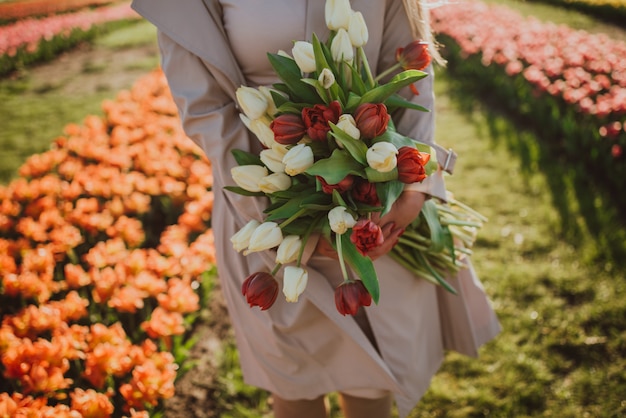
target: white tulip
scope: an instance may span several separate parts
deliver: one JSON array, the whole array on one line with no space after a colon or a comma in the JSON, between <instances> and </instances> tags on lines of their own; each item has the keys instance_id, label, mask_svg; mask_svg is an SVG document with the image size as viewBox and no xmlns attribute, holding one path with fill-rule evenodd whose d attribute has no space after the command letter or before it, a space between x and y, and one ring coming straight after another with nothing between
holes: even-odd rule
<instances>
[{"instance_id":1,"label":"white tulip","mask_svg":"<svg viewBox=\"0 0 626 418\"><path fill-rule=\"evenodd\" d=\"M339 118L338 122L337 122L336 126L344 132L351 137L355 139L360 139L360 132L357 126L353 116L350 114L342 114Z\"/></svg>"},{"instance_id":2,"label":"white tulip","mask_svg":"<svg viewBox=\"0 0 626 418\"><path fill-rule=\"evenodd\" d=\"M270 249L279 246L283 238L281 229L276 222L265 222L261 224L253 231L249 241L248 249L244 252L244 256L250 253Z\"/></svg>"},{"instance_id":3,"label":"white tulip","mask_svg":"<svg viewBox=\"0 0 626 418\"><path fill-rule=\"evenodd\" d=\"M351 42L354 47L361 47L367 43L369 35L365 20L361 12L353 12L351 15L348 28L348 32Z\"/></svg>"},{"instance_id":4,"label":"white tulip","mask_svg":"<svg viewBox=\"0 0 626 418\"><path fill-rule=\"evenodd\" d=\"M321 84L324 89L329 89L335 82L335 76L333 72L329 69L328 68L324 68L321 72L318 78L319 83Z\"/></svg>"},{"instance_id":5,"label":"white tulip","mask_svg":"<svg viewBox=\"0 0 626 418\"><path fill-rule=\"evenodd\" d=\"M292 49L293 57L296 63L300 69L303 73L310 73L316 71L316 63L315 59L313 46L311 43L304 41L296 41Z\"/></svg>"},{"instance_id":6,"label":"white tulip","mask_svg":"<svg viewBox=\"0 0 626 418\"><path fill-rule=\"evenodd\" d=\"M263 163L267 166L269 170L275 173L284 173L285 169L285 165L282 160L287 151L279 147L271 147L273 148L262 150L260 153L260 158Z\"/></svg>"},{"instance_id":7,"label":"white tulip","mask_svg":"<svg viewBox=\"0 0 626 418\"><path fill-rule=\"evenodd\" d=\"M259 182L261 179L269 174L266 167L258 165L244 165L242 166L238 166L231 168L231 176L237 185L245 190L252 192L260 192Z\"/></svg>"},{"instance_id":8,"label":"white tulip","mask_svg":"<svg viewBox=\"0 0 626 418\"><path fill-rule=\"evenodd\" d=\"M289 235L283 239L277 250L276 263L283 264L287 264L297 260L302 244L301 238L297 235Z\"/></svg>"},{"instance_id":9,"label":"white tulip","mask_svg":"<svg viewBox=\"0 0 626 418\"><path fill-rule=\"evenodd\" d=\"M250 238L253 232L260 224L260 222L256 220L251 220L242 228L235 234L230 238L231 243L233 244L233 248L238 252L239 252L247 248L249 244Z\"/></svg>"},{"instance_id":10,"label":"white tulip","mask_svg":"<svg viewBox=\"0 0 626 418\"><path fill-rule=\"evenodd\" d=\"M377 171L382 172L387 172L391 171L396 167L398 150L394 145L388 142L377 142L368 149L366 153L366 158L368 165Z\"/></svg>"},{"instance_id":11,"label":"white tulip","mask_svg":"<svg viewBox=\"0 0 626 418\"><path fill-rule=\"evenodd\" d=\"M328 216L330 226L333 231L337 234L341 235L345 233L348 229L354 227L357 221L351 214L347 212L345 207L341 206L338 206L329 211Z\"/></svg>"},{"instance_id":12,"label":"white tulip","mask_svg":"<svg viewBox=\"0 0 626 418\"><path fill-rule=\"evenodd\" d=\"M271 92L276 90L274 90L266 86L259 86L259 90L263 95L266 99L268 103L268 108L266 112L269 116L274 116L277 110L274 100L271 93Z\"/></svg>"},{"instance_id":13,"label":"white tulip","mask_svg":"<svg viewBox=\"0 0 626 418\"><path fill-rule=\"evenodd\" d=\"M285 165L285 171L289 176L294 176L303 172L314 164L314 157L312 149L305 144L299 144L288 150L282 160Z\"/></svg>"},{"instance_id":14,"label":"white tulip","mask_svg":"<svg viewBox=\"0 0 626 418\"><path fill-rule=\"evenodd\" d=\"M350 18L352 11L349 0L327 0L325 6L325 19L327 27L332 30L337 30L341 28L348 29Z\"/></svg>"},{"instance_id":15,"label":"white tulip","mask_svg":"<svg viewBox=\"0 0 626 418\"><path fill-rule=\"evenodd\" d=\"M347 31L344 29L339 29L336 35L333 39L331 43L331 54L335 62L351 62L354 57L354 53L353 46Z\"/></svg>"},{"instance_id":16,"label":"white tulip","mask_svg":"<svg viewBox=\"0 0 626 418\"><path fill-rule=\"evenodd\" d=\"M259 186L262 192L269 194L274 193L280 191L287 190L291 185L291 177L290 177L284 173L273 173L263 178L259 182Z\"/></svg>"},{"instance_id":17,"label":"white tulip","mask_svg":"<svg viewBox=\"0 0 626 418\"><path fill-rule=\"evenodd\" d=\"M264 115L268 108L268 103L266 98L260 91L254 88L245 86L240 86L236 92L236 97L240 107L247 117L248 117L252 120L257 119Z\"/></svg>"},{"instance_id":18,"label":"white tulip","mask_svg":"<svg viewBox=\"0 0 626 418\"><path fill-rule=\"evenodd\" d=\"M308 272L302 268L293 266L285 267L283 282L283 293L285 296L287 302L297 302L299 297L305 290L308 280Z\"/></svg>"}]
</instances>

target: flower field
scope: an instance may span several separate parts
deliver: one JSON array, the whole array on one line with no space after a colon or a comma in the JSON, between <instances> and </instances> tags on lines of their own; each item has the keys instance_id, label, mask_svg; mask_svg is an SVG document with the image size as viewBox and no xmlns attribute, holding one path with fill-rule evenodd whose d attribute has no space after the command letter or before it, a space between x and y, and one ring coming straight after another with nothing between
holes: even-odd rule
<instances>
[{"instance_id":1,"label":"flower field","mask_svg":"<svg viewBox=\"0 0 626 418\"><path fill-rule=\"evenodd\" d=\"M78 10L82 8L105 5L113 3L120 0L56 0L52 2L44 0L8 0L10 1L0 2L0 19L7 21L18 19L22 19L30 17L44 16L59 13Z\"/></svg>"},{"instance_id":2,"label":"flower field","mask_svg":"<svg viewBox=\"0 0 626 418\"><path fill-rule=\"evenodd\" d=\"M533 18L526 18L505 7L490 6L476 0L433 9L433 25L445 44L451 72L458 78L470 83L483 95L494 101L524 124L537 130L544 141L543 146L549 148L554 155L569 162L572 166L590 171L594 177L607 185L610 192L622 190L626 183L626 44L603 35L574 30L566 26L542 22ZM622 197L615 196L620 205L625 203Z\"/></svg>"},{"instance_id":3,"label":"flower field","mask_svg":"<svg viewBox=\"0 0 626 418\"><path fill-rule=\"evenodd\" d=\"M57 138L51 151L32 156L20 169L20 177L0 189L0 301L2 321L0 331L1 370L0 409L1 416L25 416L36 411L43 416L76 416L74 410L86 416L155 416L163 400L174 395L174 383L189 340L188 333L199 308L203 276L214 268L214 250L210 222L212 201L210 164L180 130L175 109L162 74L158 70L141 79L131 91L121 92L115 100L104 103L105 118L87 117L82 125L67 125L64 136Z\"/></svg>"},{"instance_id":4,"label":"flower field","mask_svg":"<svg viewBox=\"0 0 626 418\"><path fill-rule=\"evenodd\" d=\"M101 25L140 18L130 7L129 2L117 5L83 10L72 13L54 15L42 18L29 17L4 26L0 26L0 76L5 75L25 65L40 61L53 59L59 52L70 48L82 41L92 38Z\"/></svg>"}]
</instances>

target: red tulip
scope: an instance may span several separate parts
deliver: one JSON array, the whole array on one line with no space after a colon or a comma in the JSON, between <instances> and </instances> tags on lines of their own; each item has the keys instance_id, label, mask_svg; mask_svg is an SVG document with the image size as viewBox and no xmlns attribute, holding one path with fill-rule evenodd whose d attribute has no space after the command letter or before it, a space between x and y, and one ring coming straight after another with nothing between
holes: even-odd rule
<instances>
[{"instance_id":1,"label":"red tulip","mask_svg":"<svg viewBox=\"0 0 626 418\"><path fill-rule=\"evenodd\" d=\"M374 248L381 245L384 241L384 237L380 226L368 219L360 219L353 228L350 238L351 242L354 243L358 251L365 257L369 251Z\"/></svg>"},{"instance_id":2,"label":"red tulip","mask_svg":"<svg viewBox=\"0 0 626 418\"><path fill-rule=\"evenodd\" d=\"M302 119L299 115L291 114L283 114L276 117L270 124L270 128L273 132L275 141L283 145L292 145L297 143L306 133L306 128Z\"/></svg>"},{"instance_id":3,"label":"red tulip","mask_svg":"<svg viewBox=\"0 0 626 418\"><path fill-rule=\"evenodd\" d=\"M370 306L372 299L370 294L360 280L350 280L343 283L335 289L335 302L338 312L345 316L346 314L355 315L361 306Z\"/></svg>"},{"instance_id":4,"label":"red tulip","mask_svg":"<svg viewBox=\"0 0 626 418\"><path fill-rule=\"evenodd\" d=\"M359 179L355 184L352 190L352 195L354 199L365 204L373 206L380 206L380 201L378 197L375 184L368 181L364 179Z\"/></svg>"},{"instance_id":5,"label":"red tulip","mask_svg":"<svg viewBox=\"0 0 626 418\"><path fill-rule=\"evenodd\" d=\"M411 69L416 70L422 70L430 64L431 60L427 42L420 40L416 40L403 47L396 49L396 59L405 71Z\"/></svg>"},{"instance_id":6,"label":"red tulip","mask_svg":"<svg viewBox=\"0 0 626 418\"><path fill-rule=\"evenodd\" d=\"M411 183L420 182L427 177L424 167L430 158L430 154L420 152L415 147L405 146L399 149L397 157L398 180L404 183Z\"/></svg>"},{"instance_id":7,"label":"red tulip","mask_svg":"<svg viewBox=\"0 0 626 418\"><path fill-rule=\"evenodd\" d=\"M339 182L335 184L329 184L320 176L315 177L320 181L322 187L322 191L327 194L332 194L333 190L337 190L339 193L343 193L352 188L354 181L354 176L348 175L343 179Z\"/></svg>"},{"instance_id":8,"label":"red tulip","mask_svg":"<svg viewBox=\"0 0 626 418\"><path fill-rule=\"evenodd\" d=\"M308 134L311 139L318 141L326 141L327 137L327 134L330 130L329 121L335 124L337 123L342 112L341 106L338 101L333 101L328 106L320 104L317 104L312 107L307 107L302 110L302 118Z\"/></svg>"},{"instance_id":9,"label":"red tulip","mask_svg":"<svg viewBox=\"0 0 626 418\"><path fill-rule=\"evenodd\" d=\"M275 301L277 297L279 289L278 283L271 274L264 272L255 272L248 277L244 282L242 286L242 293L246 298L246 300L250 307L259 306L261 310L265 310L271 307Z\"/></svg>"},{"instance_id":10,"label":"red tulip","mask_svg":"<svg viewBox=\"0 0 626 418\"><path fill-rule=\"evenodd\" d=\"M363 139L371 139L381 135L385 132L390 118L385 105L381 103L364 103L355 110L354 119Z\"/></svg>"}]
</instances>

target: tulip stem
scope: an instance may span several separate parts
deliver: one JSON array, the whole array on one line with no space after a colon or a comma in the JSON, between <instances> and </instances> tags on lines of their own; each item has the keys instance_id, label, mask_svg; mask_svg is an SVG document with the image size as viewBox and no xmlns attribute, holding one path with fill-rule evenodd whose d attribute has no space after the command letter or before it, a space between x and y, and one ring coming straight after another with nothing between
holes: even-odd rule
<instances>
[{"instance_id":1,"label":"tulip stem","mask_svg":"<svg viewBox=\"0 0 626 418\"><path fill-rule=\"evenodd\" d=\"M395 64L386 70L377 75L374 81L377 82L391 73L395 71L400 68L401 68L401 64L399 63L397 63Z\"/></svg>"},{"instance_id":2,"label":"tulip stem","mask_svg":"<svg viewBox=\"0 0 626 418\"><path fill-rule=\"evenodd\" d=\"M367 77L367 79L370 85L369 87L371 88L375 87L376 83L376 81L372 75L368 60L364 50L363 47L359 47L358 50L358 55L363 63L363 67L366 73Z\"/></svg>"},{"instance_id":3,"label":"tulip stem","mask_svg":"<svg viewBox=\"0 0 626 418\"><path fill-rule=\"evenodd\" d=\"M273 269L271 273L272 276L275 276L278 271L282 266L282 264L281 263L277 263Z\"/></svg>"},{"instance_id":4,"label":"tulip stem","mask_svg":"<svg viewBox=\"0 0 626 418\"><path fill-rule=\"evenodd\" d=\"M302 208L299 210L290 217L279 224L279 227L282 229L288 225L292 222L296 220L306 212L307 210L306 208Z\"/></svg>"},{"instance_id":5,"label":"tulip stem","mask_svg":"<svg viewBox=\"0 0 626 418\"><path fill-rule=\"evenodd\" d=\"M348 276L346 267L342 252L342 244L341 235L339 234L335 234L336 244L336 248L344 281L348 281Z\"/></svg>"}]
</instances>

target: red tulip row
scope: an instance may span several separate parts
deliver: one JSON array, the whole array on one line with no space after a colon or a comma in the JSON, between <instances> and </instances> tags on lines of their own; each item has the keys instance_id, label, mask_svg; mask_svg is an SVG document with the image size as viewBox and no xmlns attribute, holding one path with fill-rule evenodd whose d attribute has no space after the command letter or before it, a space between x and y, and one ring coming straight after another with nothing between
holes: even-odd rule
<instances>
[{"instance_id":1,"label":"red tulip row","mask_svg":"<svg viewBox=\"0 0 626 418\"><path fill-rule=\"evenodd\" d=\"M29 17L35 17L55 14L78 10L83 8L95 6L100 6L116 2L117 0L57 0L53 1L45 0L15 0L1 3L0 4L0 19L5 20L14 20L23 19Z\"/></svg>"},{"instance_id":2,"label":"red tulip row","mask_svg":"<svg viewBox=\"0 0 626 418\"><path fill-rule=\"evenodd\" d=\"M21 64L27 64L44 59L51 59L59 52L72 46L82 40L88 39L94 35L94 30L97 26L110 22L132 19L140 19L139 15L131 9L129 3L81 11L74 13L62 14L40 19L28 18L6 26L0 26L0 76L12 71Z\"/></svg>"},{"instance_id":3,"label":"red tulip row","mask_svg":"<svg viewBox=\"0 0 626 418\"><path fill-rule=\"evenodd\" d=\"M505 108L535 128L551 147L571 161L583 163L605 176L619 189L626 185L626 162L624 152L626 145L626 44L601 34L594 34L560 25L542 22L532 17L526 18L505 7L488 5L475 0L432 9L432 20L435 29L446 46L451 72L454 78L468 81L492 99L497 100L500 107Z\"/></svg>"},{"instance_id":4,"label":"red tulip row","mask_svg":"<svg viewBox=\"0 0 626 418\"><path fill-rule=\"evenodd\" d=\"M101 417L118 416L146 417L174 393L174 381L184 356L183 348L198 308L205 275L215 267L213 236L209 226L213 199L211 168L206 158L182 132L163 74L157 71L138 81L132 90L121 92L115 101L104 102L105 118L87 117L82 125L68 125L64 136L56 139L50 151L34 155L20 168L20 177L0 189L0 351L0 416L96 416Z\"/></svg>"}]
</instances>

